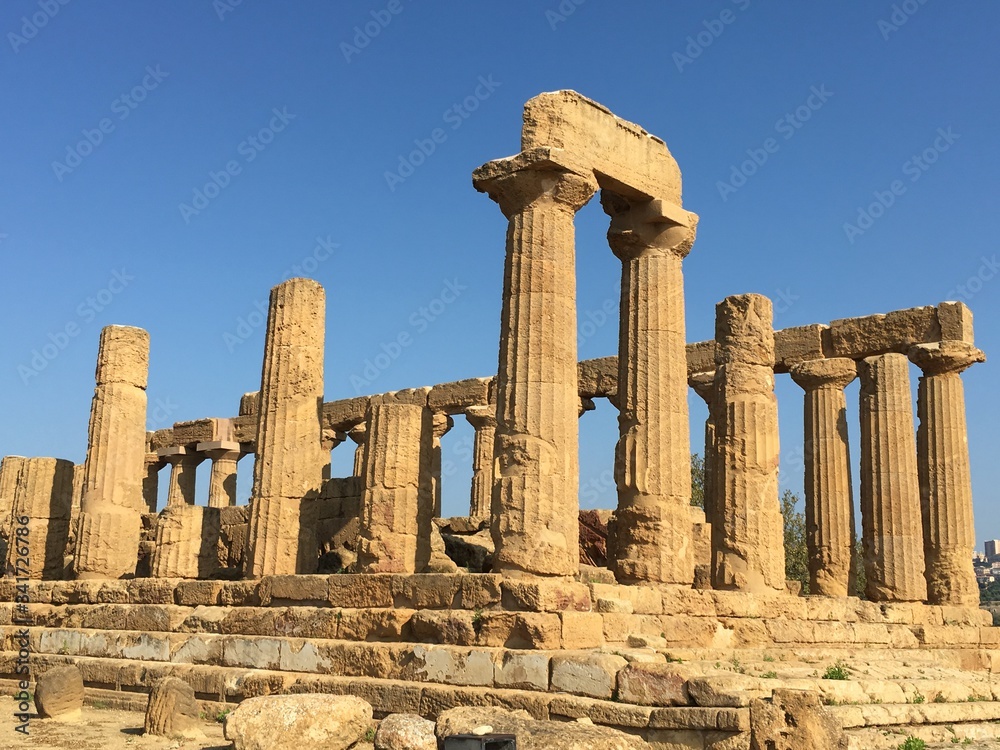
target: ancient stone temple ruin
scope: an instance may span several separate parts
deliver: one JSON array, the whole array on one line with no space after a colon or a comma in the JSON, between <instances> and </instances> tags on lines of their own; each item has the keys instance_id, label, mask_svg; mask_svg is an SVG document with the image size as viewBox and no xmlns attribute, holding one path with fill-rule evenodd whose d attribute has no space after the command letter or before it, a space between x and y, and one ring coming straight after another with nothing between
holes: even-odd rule
<instances>
[{"instance_id":1,"label":"ancient stone temple ruin","mask_svg":"<svg viewBox=\"0 0 1000 750\"><path fill-rule=\"evenodd\" d=\"M16 671L18 623L27 623L36 670L76 663L92 696L129 706L161 676L181 677L213 709L261 694L326 692L362 696L381 715L408 711L430 717L462 705L524 709L537 719L586 718L642 738L654 748L749 748L753 700L781 704L785 687L813 691L832 718L866 748L879 728L933 732L956 721L976 730L1000 717L990 676L1000 654L1000 632L979 608L962 371L986 358L974 345L971 312L957 301L774 331L771 301L755 293L726 296L715 308L715 339L686 342L682 265L694 247L698 217L681 206L681 172L663 141L571 91L538 95L525 106L520 152L475 169L472 185L494 201L508 221L498 369L485 377L360 397L324 400L325 291L312 279L290 279L271 290L260 391L233 398L234 415L193 420L147 433L145 388L152 341L141 328L110 326L101 333L85 463L7 456L0 466L0 502L8 576L0 582L0 620L5 638L0 667L9 684ZM622 265L618 356L580 362L577 357L574 216L596 193L609 219L608 242ZM578 421L597 397L620 410L615 469L618 501L608 521L606 562L581 565ZM803 391L809 596L786 584L778 482L779 446L775 378L789 376ZM462 417L476 429L468 517L440 517L441 438ZM691 506L688 388L706 401L704 511ZM845 386L860 379L860 445L849 446ZM330 477L330 450L355 451L352 477ZM247 505L236 494L236 472L252 472L254 486ZM860 460L860 520L855 517L850 461ZM197 497L195 475L210 471L208 498ZM835 662L854 679L822 679ZM158 482L169 482L166 506L157 513ZM914 421L910 378L921 375ZM866 580L865 597L852 596L859 573ZM856 559L856 527L861 526L863 559Z\"/></svg>"}]
</instances>

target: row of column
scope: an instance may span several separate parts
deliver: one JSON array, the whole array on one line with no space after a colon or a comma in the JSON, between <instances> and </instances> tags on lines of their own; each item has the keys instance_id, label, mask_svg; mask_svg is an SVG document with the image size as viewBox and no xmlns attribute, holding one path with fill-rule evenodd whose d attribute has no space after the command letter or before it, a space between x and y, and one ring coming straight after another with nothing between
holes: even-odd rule
<instances>
[{"instance_id":1,"label":"row of column","mask_svg":"<svg viewBox=\"0 0 1000 750\"><path fill-rule=\"evenodd\" d=\"M148 453L145 458L145 473L143 481L143 496L149 513L155 513L158 504L159 472L166 466L170 467L169 480L166 505L185 504L194 505L196 500L196 468L207 459L211 461L207 507L219 508L235 506L237 499L237 464L245 455L239 443L231 441L213 441L196 444L192 447L180 446L159 449L154 453Z\"/></svg>"},{"instance_id":2,"label":"row of column","mask_svg":"<svg viewBox=\"0 0 1000 750\"><path fill-rule=\"evenodd\" d=\"M844 597L855 587L855 530L844 388L860 376L862 539L868 598L874 601L924 601L975 607L980 597L971 558L975 543L963 386L959 373L986 358L976 347L958 340L913 346L907 354L888 353L861 360L830 358L799 363L790 368L791 378L804 389L805 497L810 593ZM777 490L744 492L732 484L732 476L762 465L754 456L777 460L776 425L745 425L746 452L734 451L730 431L738 426L740 405L726 389L731 388L731 363L727 364L723 340L716 331L720 342L720 366L715 373L700 373L690 383L710 407L706 428L706 514L713 527L713 584L724 588L733 586L731 544L741 533L741 519L758 518L757 528L769 528L772 537L780 532L780 518L760 524L777 506ZM917 406L919 427L914 431L909 374L910 360L921 369ZM777 566L777 555L752 565L763 575ZM763 446L770 434L775 442L774 451ZM765 496L767 508L753 507ZM750 554L737 557L742 565L749 561ZM767 481L778 480L775 466ZM779 535L771 546L781 547ZM761 380L764 391L773 389Z\"/></svg>"}]
</instances>

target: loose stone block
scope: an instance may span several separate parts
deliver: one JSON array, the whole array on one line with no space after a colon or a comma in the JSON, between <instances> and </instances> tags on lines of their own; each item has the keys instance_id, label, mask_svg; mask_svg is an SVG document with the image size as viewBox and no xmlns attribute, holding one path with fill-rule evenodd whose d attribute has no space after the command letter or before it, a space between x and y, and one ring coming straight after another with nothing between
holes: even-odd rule
<instances>
[{"instance_id":1,"label":"loose stone block","mask_svg":"<svg viewBox=\"0 0 1000 750\"><path fill-rule=\"evenodd\" d=\"M716 307L716 419L718 506L713 512L713 586L718 589L760 592L785 589L783 527L778 498L778 446L777 405L773 390L774 346L771 302L765 297L749 294L728 297Z\"/></svg>"},{"instance_id":2,"label":"loose stone block","mask_svg":"<svg viewBox=\"0 0 1000 750\"><path fill-rule=\"evenodd\" d=\"M196 699L194 689L182 679L175 677L165 677L156 681L151 688L144 721L145 734L176 738L203 738L204 734L198 725L199 721L200 707Z\"/></svg>"},{"instance_id":3,"label":"loose stone block","mask_svg":"<svg viewBox=\"0 0 1000 750\"><path fill-rule=\"evenodd\" d=\"M304 505L318 497L329 461L329 452L323 449L320 416L322 406L325 323L325 294L323 288L313 280L295 278L276 286L271 290L260 393L260 403L248 549L248 574L252 576L314 572L318 557L318 546L314 530L303 522Z\"/></svg>"},{"instance_id":4,"label":"loose stone block","mask_svg":"<svg viewBox=\"0 0 1000 750\"><path fill-rule=\"evenodd\" d=\"M34 697L36 709L41 717L64 722L75 722L80 720L84 697L84 683L82 674L78 668L70 665L49 668L37 678Z\"/></svg>"},{"instance_id":5,"label":"loose stone block","mask_svg":"<svg viewBox=\"0 0 1000 750\"><path fill-rule=\"evenodd\" d=\"M117 578L134 573L137 561L141 527L141 515L147 508L143 494L146 445L146 394L149 354L149 334L143 329L109 325L101 331L96 377L96 387L91 409L80 521L74 567L78 578Z\"/></svg>"}]
</instances>

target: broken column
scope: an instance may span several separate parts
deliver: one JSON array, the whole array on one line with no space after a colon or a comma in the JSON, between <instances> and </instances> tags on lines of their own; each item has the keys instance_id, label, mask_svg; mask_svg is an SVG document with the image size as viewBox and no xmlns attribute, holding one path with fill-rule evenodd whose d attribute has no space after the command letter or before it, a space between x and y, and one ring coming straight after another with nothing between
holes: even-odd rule
<instances>
[{"instance_id":1,"label":"broken column","mask_svg":"<svg viewBox=\"0 0 1000 750\"><path fill-rule=\"evenodd\" d=\"M496 549L493 570L509 575L573 576L579 571L579 508L577 340L574 220L576 212L592 198L597 186L592 174L583 175L562 168L543 153L533 152L484 164L473 175L475 188L488 193L508 219L497 390L496 467L491 532Z\"/></svg>"},{"instance_id":2,"label":"broken column","mask_svg":"<svg viewBox=\"0 0 1000 750\"><path fill-rule=\"evenodd\" d=\"M491 406L469 407L465 412L466 418L475 431L473 447L473 467L469 516L475 518L491 518L491 500L493 480L493 458L496 424L495 408Z\"/></svg>"},{"instance_id":3,"label":"broken column","mask_svg":"<svg viewBox=\"0 0 1000 750\"><path fill-rule=\"evenodd\" d=\"M985 354L971 344L958 341L943 341L939 343L914 346L908 356L923 372L918 387L918 414L917 449L928 601L933 604L977 607L980 600L979 589L972 563L975 539L964 391L960 373L975 363L985 361Z\"/></svg>"},{"instance_id":4,"label":"broken column","mask_svg":"<svg viewBox=\"0 0 1000 750\"><path fill-rule=\"evenodd\" d=\"M141 515L147 508L143 493L143 478L145 473L146 419L146 391L149 356L149 334L144 330L132 327L108 326L101 331L96 374L96 387L91 409L80 518L74 567L78 578L118 578L133 574L137 563L141 526Z\"/></svg>"},{"instance_id":5,"label":"broken column","mask_svg":"<svg viewBox=\"0 0 1000 750\"><path fill-rule=\"evenodd\" d=\"M615 454L615 475L618 492L613 549L609 549L610 564L619 582L632 583L644 581L689 584L693 581L692 530L690 519L690 452L687 397L687 372L682 262L693 246L697 221L694 215L662 201L633 202L604 190L601 203L612 219L607 237L612 250L622 263L618 375L619 423L620 435Z\"/></svg>"},{"instance_id":6,"label":"broken column","mask_svg":"<svg viewBox=\"0 0 1000 750\"><path fill-rule=\"evenodd\" d=\"M857 364L852 360L843 357L808 361L790 366L790 377L805 390L804 404L806 540L808 557L810 594L841 597L849 595L855 544L854 517L844 388L857 377Z\"/></svg>"},{"instance_id":7,"label":"broken column","mask_svg":"<svg viewBox=\"0 0 1000 750\"><path fill-rule=\"evenodd\" d=\"M718 505L713 514L712 536L713 558L713 586L717 589L750 591L785 590L783 527L778 495L779 450L777 404L774 392L774 344L771 301L761 295L747 294L728 297L716 306L716 440L718 445L716 471Z\"/></svg>"},{"instance_id":8,"label":"broken column","mask_svg":"<svg viewBox=\"0 0 1000 750\"><path fill-rule=\"evenodd\" d=\"M322 405L325 322L325 292L318 282L295 277L271 289L259 401L257 441L246 571L251 577L314 572L317 560L314 530L299 522L303 504L318 497L330 456L322 447L320 415Z\"/></svg>"},{"instance_id":9,"label":"broken column","mask_svg":"<svg viewBox=\"0 0 1000 750\"><path fill-rule=\"evenodd\" d=\"M65 555L72 511L74 466L72 462L53 458L21 458L9 524L10 538L6 559L6 569L10 575L40 579L57 580L63 578L67 563Z\"/></svg>"},{"instance_id":10,"label":"broken column","mask_svg":"<svg viewBox=\"0 0 1000 750\"><path fill-rule=\"evenodd\" d=\"M242 455L239 443L228 441L212 441L197 444L197 451L211 460L211 466L209 488L208 507L217 508L236 506L237 498L237 465Z\"/></svg>"},{"instance_id":11,"label":"broken column","mask_svg":"<svg viewBox=\"0 0 1000 750\"><path fill-rule=\"evenodd\" d=\"M434 413L432 419L432 454L431 469L434 503L433 516L437 518L441 517L442 511L442 448L441 439L454 425L454 420L450 415L442 413Z\"/></svg>"},{"instance_id":12,"label":"broken column","mask_svg":"<svg viewBox=\"0 0 1000 750\"><path fill-rule=\"evenodd\" d=\"M431 557L431 522L434 506L432 475L432 415L426 404L426 389L373 396L366 415L367 435L362 469L363 489L357 565L359 571L373 573L411 573L424 571Z\"/></svg>"},{"instance_id":13,"label":"broken column","mask_svg":"<svg viewBox=\"0 0 1000 750\"><path fill-rule=\"evenodd\" d=\"M159 578L185 578L194 579L210 577L219 570L219 556L218 547L221 531L220 523L221 518L219 509L183 503L170 504L160 513L156 527L156 543L151 564L151 576Z\"/></svg>"},{"instance_id":14,"label":"broken column","mask_svg":"<svg viewBox=\"0 0 1000 750\"><path fill-rule=\"evenodd\" d=\"M864 558L867 583L866 596L872 601L923 601L927 594L920 498L908 361L906 355L889 353L866 358L859 364L861 443L861 500Z\"/></svg>"}]
</instances>

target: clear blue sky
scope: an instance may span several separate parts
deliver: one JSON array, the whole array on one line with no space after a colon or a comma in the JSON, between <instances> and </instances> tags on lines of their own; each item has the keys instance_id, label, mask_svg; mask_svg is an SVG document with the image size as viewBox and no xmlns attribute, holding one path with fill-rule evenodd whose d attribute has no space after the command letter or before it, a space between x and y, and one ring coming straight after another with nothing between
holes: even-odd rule
<instances>
[{"instance_id":1,"label":"clear blue sky","mask_svg":"<svg viewBox=\"0 0 1000 750\"><path fill-rule=\"evenodd\" d=\"M963 298L975 313L978 344L990 355L1000 351L995 175L1000 171L998 71L1000 8L992 2L803 3L745 0L706 2L346 2L238 0L111 1L8 0L0 8L3 132L0 142L0 290L7 313L0 331L0 454L50 455L83 461L99 329L112 323L142 326L151 332L150 429L197 417L235 415L241 393L258 388L264 333L257 305L296 266L325 285L328 297L326 397L332 399L496 373L505 222L497 206L470 186L476 165L517 152L522 104L540 91L574 88L665 139L684 172L684 206L702 216L698 240L685 265L689 341L711 337L715 303L729 294L754 291L774 298L778 328ZM966 373L978 538L999 537L996 380L993 360ZM619 264L606 247L607 220L595 199L578 216L578 287L581 324L616 306ZM580 422L583 505L614 506L611 466L616 430L614 409L605 403ZM779 378L784 487L801 490L801 391ZM445 513L467 508L469 427L463 422L445 438ZM585 330L581 359L616 353L617 324L609 322ZM372 379L365 366L404 331L413 342ZM893 193L892 205L855 233L859 209ZM400 165L438 127L444 135L421 164ZM701 443L704 408L692 397L693 446ZM334 452L335 473L348 474L352 444ZM249 492L250 461L241 464L240 499ZM849 389L849 419L856 424L856 384ZM461 290L453 302L441 303L448 283Z\"/></svg>"}]
</instances>

